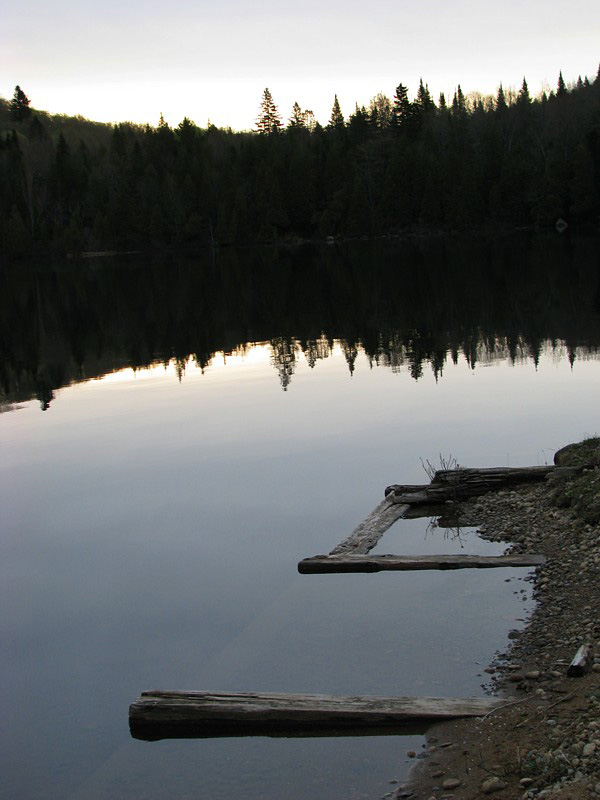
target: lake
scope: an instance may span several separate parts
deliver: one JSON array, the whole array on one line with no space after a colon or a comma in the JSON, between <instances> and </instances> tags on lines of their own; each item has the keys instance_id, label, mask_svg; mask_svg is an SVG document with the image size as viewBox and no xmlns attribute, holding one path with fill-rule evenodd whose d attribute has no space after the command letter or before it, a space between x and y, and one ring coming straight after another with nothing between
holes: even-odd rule
<instances>
[{"instance_id":1,"label":"lake","mask_svg":"<svg viewBox=\"0 0 600 800\"><path fill-rule=\"evenodd\" d=\"M388 483L426 483L422 462L452 455L464 466L551 464L555 449L598 432L598 388L600 384L600 279L597 239L523 235L499 240L352 243L332 247L235 251L210 254L14 266L0 270L2 366L0 437L2 552L2 796L13 800L123 798L279 798L333 800L381 797L409 773L408 750L421 750L422 736L315 738L235 738L140 742L128 734L128 705L145 689L190 689L456 696L482 696L488 686L484 669L532 610L528 569L299 576L297 561L332 549L378 504ZM448 531L422 520L400 521L383 537L376 552L502 552L479 540L475 531Z\"/></svg>"}]
</instances>

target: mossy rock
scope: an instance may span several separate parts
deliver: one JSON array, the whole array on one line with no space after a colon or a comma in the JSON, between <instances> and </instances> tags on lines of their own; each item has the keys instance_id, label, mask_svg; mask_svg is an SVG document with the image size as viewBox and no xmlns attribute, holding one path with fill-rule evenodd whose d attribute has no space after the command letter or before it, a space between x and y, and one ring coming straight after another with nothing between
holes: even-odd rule
<instances>
[{"instance_id":1,"label":"mossy rock","mask_svg":"<svg viewBox=\"0 0 600 800\"><path fill-rule=\"evenodd\" d=\"M568 483L564 489L564 497L566 501L566 505L570 506L577 516L587 523L594 524L600 522L600 467L585 469L583 473Z\"/></svg>"},{"instance_id":2,"label":"mossy rock","mask_svg":"<svg viewBox=\"0 0 600 800\"><path fill-rule=\"evenodd\" d=\"M600 466L600 437L593 437L585 439L581 442L567 445L556 452L554 458L555 465L563 467L593 467Z\"/></svg>"},{"instance_id":3,"label":"mossy rock","mask_svg":"<svg viewBox=\"0 0 600 800\"><path fill-rule=\"evenodd\" d=\"M552 495L552 502L559 507L571 509L575 515L585 522L591 524L600 523L600 437L593 437L581 442L569 445L556 452L554 459L556 466L574 468L578 472L571 476L557 477Z\"/></svg>"}]
</instances>

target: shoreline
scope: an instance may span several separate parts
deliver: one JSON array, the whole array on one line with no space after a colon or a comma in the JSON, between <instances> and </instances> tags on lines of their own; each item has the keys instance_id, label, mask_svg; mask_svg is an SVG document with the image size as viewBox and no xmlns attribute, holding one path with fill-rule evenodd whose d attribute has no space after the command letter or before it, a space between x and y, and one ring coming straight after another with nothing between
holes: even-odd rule
<instances>
[{"instance_id":1,"label":"shoreline","mask_svg":"<svg viewBox=\"0 0 600 800\"><path fill-rule=\"evenodd\" d=\"M395 797L417 800L472 800L488 796L502 800L532 799L567 800L600 797L600 561L600 440L594 439L564 448L556 454L555 462L568 467L590 458L589 465L576 477L487 494L458 504L460 526L477 525L485 539L509 541L508 553L536 552L547 556L547 564L531 574L536 604L524 630L509 632L509 647L484 671L491 675L494 692L506 699L506 705L484 718L441 723L428 730L424 750L407 781L395 792ZM570 677L565 674L579 646L592 643L593 653L589 671L580 677Z\"/></svg>"}]
</instances>

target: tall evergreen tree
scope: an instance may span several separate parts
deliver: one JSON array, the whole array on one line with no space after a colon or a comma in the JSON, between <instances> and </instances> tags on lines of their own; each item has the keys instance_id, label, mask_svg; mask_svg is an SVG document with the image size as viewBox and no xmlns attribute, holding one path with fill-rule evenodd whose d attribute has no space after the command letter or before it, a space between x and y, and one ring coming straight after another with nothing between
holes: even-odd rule
<instances>
[{"instance_id":1,"label":"tall evergreen tree","mask_svg":"<svg viewBox=\"0 0 600 800\"><path fill-rule=\"evenodd\" d=\"M500 83L497 94L495 107L497 112L503 112L507 110L507 105L502 83Z\"/></svg>"},{"instance_id":2,"label":"tall evergreen tree","mask_svg":"<svg viewBox=\"0 0 600 800\"><path fill-rule=\"evenodd\" d=\"M517 99L517 103L521 105L530 105L531 101L527 83L524 76L520 91Z\"/></svg>"},{"instance_id":3,"label":"tall evergreen tree","mask_svg":"<svg viewBox=\"0 0 600 800\"><path fill-rule=\"evenodd\" d=\"M267 135L272 135L277 133L282 129L282 124L277 107L274 102L269 89L265 87L261 103L259 116L257 120L257 130L260 134Z\"/></svg>"},{"instance_id":4,"label":"tall evergreen tree","mask_svg":"<svg viewBox=\"0 0 600 800\"><path fill-rule=\"evenodd\" d=\"M288 128L302 128L306 127L305 122L305 116L297 102L294 103L291 116L288 123Z\"/></svg>"},{"instance_id":5,"label":"tall evergreen tree","mask_svg":"<svg viewBox=\"0 0 600 800\"><path fill-rule=\"evenodd\" d=\"M330 119L327 127L331 129L343 129L345 126L344 118L342 113L338 99L337 94L335 96Z\"/></svg>"},{"instance_id":6,"label":"tall evergreen tree","mask_svg":"<svg viewBox=\"0 0 600 800\"><path fill-rule=\"evenodd\" d=\"M562 71L560 71L559 74L557 86L557 97L564 97L567 93L565 83L562 75Z\"/></svg>"},{"instance_id":7,"label":"tall evergreen tree","mask_svg":"<svg viewBox=\"0 0 600 800\"><path fill-rule=\"evenodd\" d=\"M417 94L416 103L420 111L426 113L433 110L436 107L429 91L428 85L424 84L421 77Z\"/></svg>"},{"instance_id":8,"label":"tall evergreen tree","mask_svg":"<svg viewBox=\"0 0 600 800\"><path fill-rule=\"evenodd\" d=\"M22 90L19 85L17 85L12 98L9 104L9 111L11 119L16 122L22 122L28 118L31 114L30 104L30 100Z\"/></svg>"},{"instance_id":9,"label":"tall evergreen tree","mask_svg":"<svg viewBox=\"0 0 600 800\"><path fill-rule=\"evenodd\" d=\"M399 130L408 126L411 118L412 109L410 100L408 98L408 89L401 82L396 89L393 101L392 116L391 124Z\"/></svg>"}]
</instances>

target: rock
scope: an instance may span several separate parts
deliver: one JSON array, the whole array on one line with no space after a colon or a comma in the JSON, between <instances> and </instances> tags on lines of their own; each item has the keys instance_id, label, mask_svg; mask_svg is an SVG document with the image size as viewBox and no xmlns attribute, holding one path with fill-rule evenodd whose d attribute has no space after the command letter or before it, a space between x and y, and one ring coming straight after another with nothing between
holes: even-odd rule
<instances>
[{"instance_id":1,"label":"rock","mask_svg":"<svg viewBox=\"0 0 600 800\"><path fill-rule=\"evenodd\" d=\"M416 757L416 753L414 750L410 750L406 752L407 757L410 758L414 758Z\"/></svg>"},{"instance_id":2,"label":"rock","mask_svg":"<svg viewBox=\"0 0 600 800\"><path fill-rule=\"evenodd\" d=\"M457 788L461 785L461 781L456 778L449 778L444 780L442 784L442 789L449 790Z\"/></svg>"},{"instance_id":3,"label":"rock","mask_svg":"<svg viewBox=\"0 0 600 800\"><path fill-rule=\"evenodd\" d=\"M525 778L520 779L519 783L521 787L525 788L531 786L534 782L533 778L527 777L523 777Z\"/></svg>"},{"instance_id":4,"label":"rock","mask_svg":"<svg viewBox=\"0 0 600 800\"><path fill-rule=\"evenodd\" d=\"M596 744L594 743L589 743L583 746L582 755L585 757L592 755L596 750Z\"/></svg>"},{"instance_id":5,"label":"rock","mask_svg":"<svg viewBox=\"0 0 600 800\"><path fill-rule=\"evenodd\" d=\"M507 784L498 777L496 776L492 776L484 781L481 786L481 790L482 790L484 794L490 794L502 790L506 788Z\"/></svg>"},{"instance_id":6,"label":"rock","mask_svg":"<svg viewBox=\"0 0 600 800\"><path fill-rule=\"evenodd\" d=\"M431 773L431 777L434 778L438 778L443 776L444 774L444 770L440 770L437 770Z\"/></svg>"},{"instance_id":7,"label":"rock","mask_svg":"<svg viewBox=\"0 0 600 800\"><path fill-rule=\"evenodd\" d=\"M526 672L524 676L526 679L531 680L535 680L539 679L541 673L537 670L531 670L533 671Z\"/></svg>"}]
</instances>

